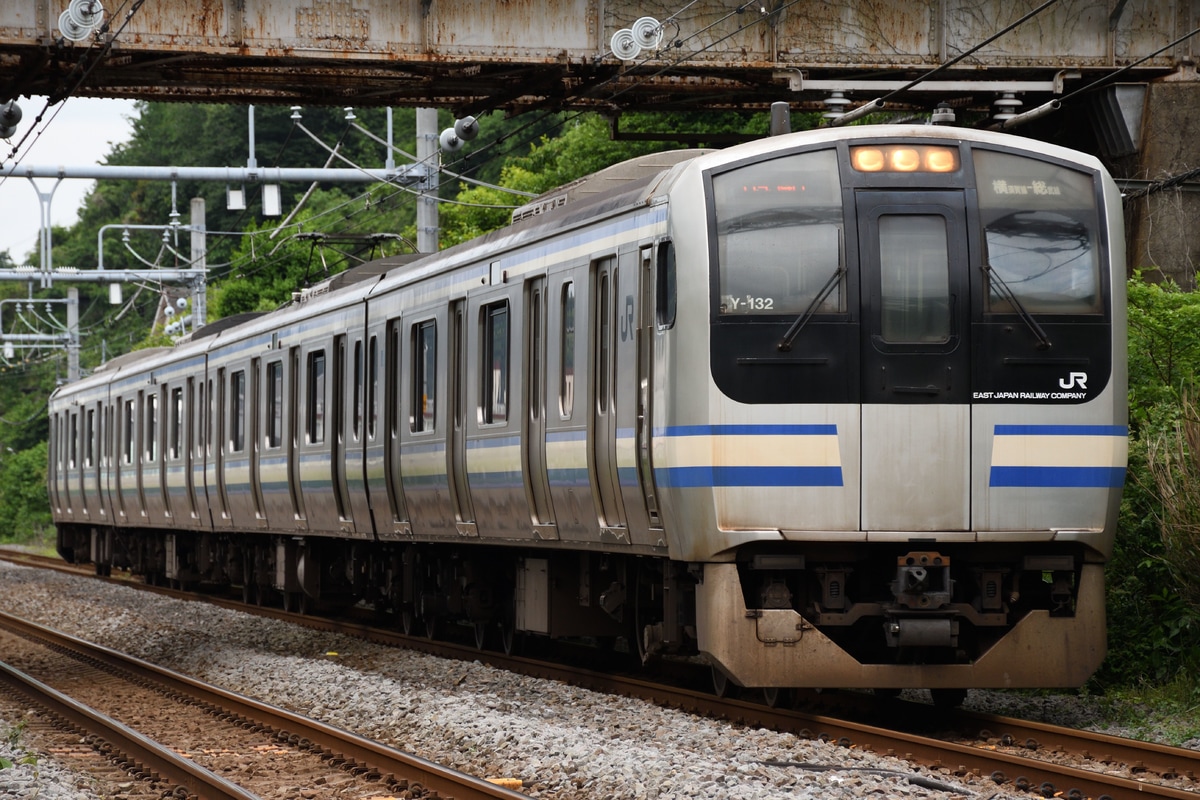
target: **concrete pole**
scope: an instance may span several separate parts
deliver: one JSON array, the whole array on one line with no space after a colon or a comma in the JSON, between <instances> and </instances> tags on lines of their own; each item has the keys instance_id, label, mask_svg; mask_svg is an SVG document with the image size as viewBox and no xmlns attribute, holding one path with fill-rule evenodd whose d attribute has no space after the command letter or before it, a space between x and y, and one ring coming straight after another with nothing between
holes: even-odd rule
<instances>
[{"instance_id":1,"label":"concrete pole","mask_svg":"<svg viewBox=\"0 0 1200 800\"><path fill-rule=\"evenodd\" d=\"M192 283L191 311L193 332L206 324L206 209L204 197L191 198L190 208L191 244L189 268L200 271L199 276Z\"/></svg>"},{"instance_id":2,"label":"concrete pole","mask_svg":"<svg viewBox=\"0 0 1200 800\"><path fill-rule=\"evenodd\" d=\"M424 168L428 178L422 185L423 192L418 199L417 216L417 248L420 253L432 253L438 251L438 209L437 200L439 180L438 166L439 152L437 110L433 108L418 108L416 112L417 154L418 161Z\"/></svg>"},{"instance_id":3,"label":"concrete pole","mask_svg":"<svg viewBox=\"0 0 1200 800\"><path fill-rule=\"evenodd\" d=\"M68 350L68 381L74 382L81 378L80 362L79 302L79 293L77 287L68 287L67 314Z\"/></svg>"}]
</instances>

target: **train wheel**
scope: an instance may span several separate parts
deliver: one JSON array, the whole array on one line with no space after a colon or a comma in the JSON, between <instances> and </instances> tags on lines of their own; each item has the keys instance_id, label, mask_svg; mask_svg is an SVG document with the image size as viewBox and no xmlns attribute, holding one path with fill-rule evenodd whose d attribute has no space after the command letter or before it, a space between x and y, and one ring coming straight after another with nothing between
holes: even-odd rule
<instances>
[{"instance_id":1,"label":"train wheel","mask_svg":"<svg viewBox=\"0 0 1200 800\"><path fill-rule=\"evenodd\" d=\"M474 642L477 650L484 650L487 638L488 623L482 622L476 622L473 624L474 634Z\"/></svg>"},{"instance_id":2,"label":"train wheel","mask_svg":"<svg viewBox=\"0 0 1200 800\"><path fill-rule=\"evenodd\" d=\"M425 637L432 640L437 638L439 630L438 620L436 616L431 614L424 617L424 627Z\"/></svg>"},{"instance_id":3,"label":"train wheel","mask_svg":"<svg viewBox=\"0 0 1200 800\"><path fill-rule=\"evenodd\" d=\"M500 640L501 648L505 655L510 656L515 652L517 641L517 634L514 623L506 621L500 624Z\"/></svg>"},{"instance_id":4,"label":"train wheel","mask_svg":"<svg viewBox=\"0 0 1200 800\"><path fill-rule=\"evenodd\" d=\"M402 609L399 615L401 631L407 636L413 635L416 621L412 609Z\"/></svg>"},{"instance_id":5,"label":"train wheel","mask_svg":"<svg viewBox=\"0 0 1200 800\"><path fill-rule=\"evenodd\" d=\"M791 705L792 694L789 688L773 687L766 687L762 689L764 704L771 708L785 708Z\"/></svg>"},{"instance_id":6,"label":"train wheel","mask_svg":"<svg viewBox=\"0 0 1200 800\"><path fill-rule=\"evenodd\" d=\"M714 664L711 668L713 691L716 696L723 698L731 695L735 688L735 686L725 673Z\"/></svg>"}]
</instances>

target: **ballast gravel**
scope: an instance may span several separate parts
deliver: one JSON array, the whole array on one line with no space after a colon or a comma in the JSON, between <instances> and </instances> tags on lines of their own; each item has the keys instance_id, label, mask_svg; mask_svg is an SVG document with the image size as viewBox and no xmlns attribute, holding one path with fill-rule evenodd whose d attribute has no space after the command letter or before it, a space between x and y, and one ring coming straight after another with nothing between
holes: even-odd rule
<instances>
[{"instance_id":1,"label":"ballast gravel","mask_svg":"<svg viewBox=\"0 0 1200 800\"><path fill-rule=\"evenodd\" d=\"M899 760L786 734L701 718L634 699L615 697L547 680L516 675L474 662L453 661L303 628L199 603L164 598L134 589L0 562L0 605L5 611L308 716L480 777L519 779L529 797L563 800L666 800L673 797L718 800L896 798L1029 798L983 779L932 773ZM31 794L27 768L0 769L0 797L37 797L43 800L88 800L119 795L97 793L42 754L37 760L36 795ZM5 719L0 705L0 744L19 720ZM796 766L771 766L766 762L785 762Z\"/></svg>"}]
</instances>

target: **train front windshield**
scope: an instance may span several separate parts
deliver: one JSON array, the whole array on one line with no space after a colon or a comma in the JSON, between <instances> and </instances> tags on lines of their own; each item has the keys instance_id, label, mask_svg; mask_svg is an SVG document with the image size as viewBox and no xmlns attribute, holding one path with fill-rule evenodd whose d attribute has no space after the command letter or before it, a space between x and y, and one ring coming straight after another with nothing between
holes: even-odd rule
<instances>
[{"instance_id":1,"label":"train front windshield","mask_svg":"<svg viewBox=\"0 0 1200 800\"><path fill-rule=\"evenodd\" d=\"M1108 322L1097 175L1048 159L988 147L938 143L885 142L830 146L740 165L710 176L713 377L725 393L740 402L899 403L965 403L980 389L1006 388L974 385L991 381L977 367L982 359L1025 358L1027 346L1045 351L1052 341L1046 327ZM881 383L870 373L883 370L903 387L938 387L928 392L870 392ZM1057 357L1092 358L1091 352L1070 352L1072 335L1063 328L1055 344ZM1015 324L1029 334L1001 339L990 336L985 327ZM1019 375L1014 389L1060 377ZM952 370L949 382L936 373ZM967 354L986 340L985 350Z\"/></svg>"}]
</instances>

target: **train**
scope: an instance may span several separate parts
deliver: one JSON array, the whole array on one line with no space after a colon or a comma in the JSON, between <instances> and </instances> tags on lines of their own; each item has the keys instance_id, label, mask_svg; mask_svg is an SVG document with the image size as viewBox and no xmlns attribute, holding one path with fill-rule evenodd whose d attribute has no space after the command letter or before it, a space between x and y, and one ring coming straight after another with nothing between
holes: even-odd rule
<instances>
[{"instance_id":1,"label":"train","mask_svg":"<svg viewBox=\"0 0 1200 800\"><path fill-rule=\"evenodd\" d=\"M543 195L513 212L511 225L434 254L385 258L342 273L274 311L218 320L174 344L119 356L51 395L49 489L60 555L108 574L114 566L162 582L240 587L245 600L303 610L364 604L388 613L405 632L433 636L454 629L505 652L537 638L592 643L642 660L693 659L711 666L715 690L761 689L771 698L791 688L931 689L937 698L961 699L967 689L1081 686L1106 656L1104 566L1112 551L1128 450L1124 237L1120 193L1098 158L1059 146L988 130L908 124L815 128L712 150L676 150L635 158Z\"/></svg>"}]
</instances>

